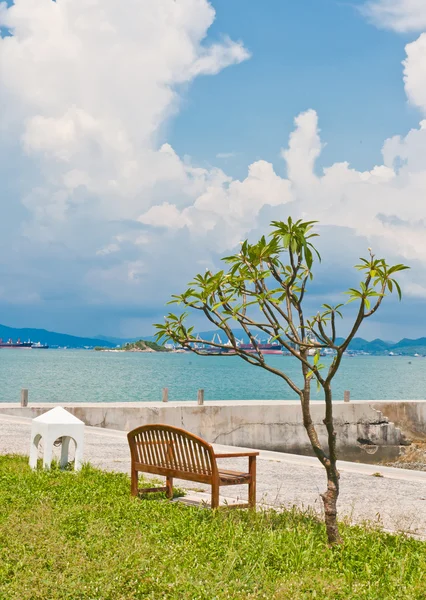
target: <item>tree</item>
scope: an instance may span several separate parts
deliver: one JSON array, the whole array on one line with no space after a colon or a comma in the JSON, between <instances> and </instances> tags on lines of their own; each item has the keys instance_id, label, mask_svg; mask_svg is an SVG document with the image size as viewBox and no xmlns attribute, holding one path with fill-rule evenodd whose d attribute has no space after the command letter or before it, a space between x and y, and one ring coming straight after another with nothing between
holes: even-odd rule
<instances>
[{"instance_id":1,"label":"tree","mask_svg":"<svg viewBox=\"0 0 426 600\"><path fill-rule=\"evenodd\" d=\"M282 378L300 399L304 425L314 453L325 469L327 476L327 490L321 495L324 505L326 532L330 544L341 543L337 521L337 501L339 493L339 474L336 463L336 434L333 421L332 382L338 370L345 352L364 320L372 316L379 308L386 294L396 292L401 299L401 288L394 278L396 273L409 267L399 264L390 267L383 258L376 258L370 248L368 258L362 258L356 267L362 274L360 285L347 291L348 299L346 303L358 302L357 312L348 336L337 344L336 321L342 314L343 304L324 304L315 316L305 316L304 305L308 285L313 279L313 266L316 259L322 260L312 241L318 234L312 231L315 221L305 222L288 218L287 222L273 221L269 242L264 236L254 245L244 241L239 252L223 259L229 267L214 274L208 270L197 276L184 293L172 296L172 303L182 304L189 309L200 312L216 327L226 334L227 342L201 340L194 336L194 327L186 327L188 312L178 315L169 313L162 324L156 324L158 341L166 337L197 354L208 354L210 350L231 351L253 366L260 367ZM303 387L299 387L284 371L266 362L256 338L258 331L281 344L284 349L299 361L303 377ZM321 445L310 411L311 385L313 381L323 390L325 403L324 423L327 431L327 448ZM231 328L236 323L243 329L250 340L252 348L242 349ZM326 349L332 350L333 358L328 367L320 362L321 353Z\"/></svg>"}]
</instances>

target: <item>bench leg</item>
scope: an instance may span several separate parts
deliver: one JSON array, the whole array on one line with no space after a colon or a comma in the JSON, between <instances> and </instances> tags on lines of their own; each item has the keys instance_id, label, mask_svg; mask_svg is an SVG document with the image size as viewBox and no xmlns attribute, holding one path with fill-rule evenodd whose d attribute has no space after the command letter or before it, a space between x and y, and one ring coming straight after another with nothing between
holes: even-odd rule
<instances>
[{"instance_id":1,"label":"bench leg","mask_svg":"<svg viewBox=\"0 0 426 600\"><path fill-rule=\"evenodd\" d=\"M219 482L215 480L212 484L211 495L211 509L215 509L219 507Z\"/></svg>"},{"instance_id":2,"label":"bench leg","mask_svg":"<svg viewBox=\"0 0 426 600\"><path fill-rule=\"evenodd\" d=\"M256 456L252 456L254 457L249 457L249 471L251 478L249 485L248 496L248 503L250 509L255 509L256 505Z\"/></svg>"},{"instance_id":3,"label":"bench leg","mask_svg":"<svg viewBox=\"0 0 426 600\"><path fill-rule=\"evenodd\" d=\"M167 476L166 479L166 497L170 499L174 498L173 497L173 477L169 476Z\"/></svg>"},{"instance_id":4,"label":"bench leg","mask_svg":"<svg viewBox=\"0 0 426 600\"><path fill-rule=\"evenodd\" d=\"M138 495L138 471L134 469L131 469L131 495L136 496Z\"/></svg>"}]
</instances>

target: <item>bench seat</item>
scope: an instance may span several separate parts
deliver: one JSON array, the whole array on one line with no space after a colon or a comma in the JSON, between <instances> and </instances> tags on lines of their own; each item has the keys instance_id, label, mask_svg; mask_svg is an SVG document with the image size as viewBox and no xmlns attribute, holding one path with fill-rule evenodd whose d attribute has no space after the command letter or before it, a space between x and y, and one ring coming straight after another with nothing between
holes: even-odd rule
<instances>
[{"instance_id":1,"label":"bench seat","mask_svg":"<svg viewBox=\"0 0 426 600\"><path fill-rule=\"evenodd\" d=\"M168 498L173 498L173 479L177 478L211 485L211 508L219 508L219 490L220 486L241 485L248 484L248 503L231 506L255 508L256 500L256 458L259 453L255 451L215 453L212 445L201 438L185 430L167 425L157 424L141 426L128 433L128 439L131 456L131 492L134 496L155 491L165 491ZM166 486L162 488L139 488L138 481L139 472L158 475L166 477ZM220 468L217 463L217 459L248 457L248 471L244 472L229 470Z\"/></svg>"}]
</instances>

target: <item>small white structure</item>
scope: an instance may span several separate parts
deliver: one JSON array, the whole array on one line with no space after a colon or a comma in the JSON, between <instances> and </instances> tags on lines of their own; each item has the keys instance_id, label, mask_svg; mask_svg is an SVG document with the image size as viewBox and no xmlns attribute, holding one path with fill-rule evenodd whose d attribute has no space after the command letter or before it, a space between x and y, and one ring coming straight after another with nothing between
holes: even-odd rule
<instances>
[{"instance_id":1,"label":"small white structure","mask_svg":"<svg viewBox=\"0 0 426 600\"><path fill-rule=\"evenodd\" d=\"M38 446L40 439L43 438L44 449L43 458L43 468L50 468L52 459L53 444L58 438L62 438L62 444L60 464L61 468L64 468L68 462L68 452L70 439L73 439L76 445L75 454L75 470L80 470L82 465L84 438L84 423L73 415L61 407L57 407L37 417L32 420L31 438L30 457L29 464L31 468L36 468L37 464Z\"/></svg>"}]
</instances>

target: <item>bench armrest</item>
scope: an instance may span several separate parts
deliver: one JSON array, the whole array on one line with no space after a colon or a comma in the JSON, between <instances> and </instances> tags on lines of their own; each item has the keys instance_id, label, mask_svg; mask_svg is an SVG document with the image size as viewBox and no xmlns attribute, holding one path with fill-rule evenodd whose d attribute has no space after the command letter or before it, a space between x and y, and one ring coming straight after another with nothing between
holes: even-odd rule
<instances>
[{"instance_id":1,"label":"bench armrest","mask_svg":"<svg viewBox=\"0 0 426 600\"><path fill-rule=\"evenodd\" d=\"M260 452L253 451L255 452L246 452L226 453L220 453L214 454L215 458L224 458L245 457L251 457L258 456Z\"/></svg>"}]
</instances>

